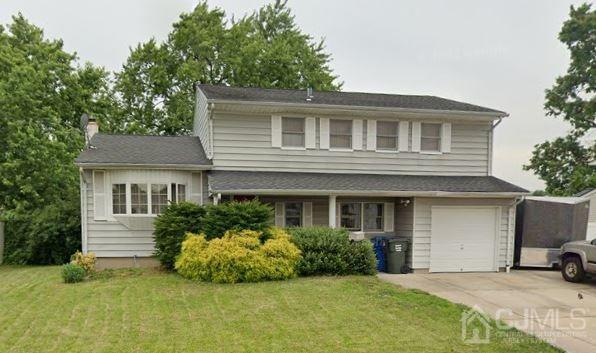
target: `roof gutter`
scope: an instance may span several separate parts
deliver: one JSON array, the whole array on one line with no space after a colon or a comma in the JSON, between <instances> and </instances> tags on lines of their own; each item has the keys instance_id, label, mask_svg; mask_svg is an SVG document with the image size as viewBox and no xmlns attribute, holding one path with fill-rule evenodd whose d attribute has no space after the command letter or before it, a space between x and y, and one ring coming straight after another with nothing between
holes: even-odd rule
<instances>
[{"instance_id":1,"label":"roof gutter","mask_svg":"<svg viewBox=\"0 0 596 353\"><path fill-rule=\"evenodd\" d=\"M306 103L268 102L270 101L245 101L237 100L213 99L206 99L210 103L218 103L236 105L241 105L245 106L249 105L256 106L269 106L289 108L313 108L333 110L354 110L371 111L418 114L425 114L444 115L448 116L453 115L462 116L482 116L493 119L501 119L510 115L508 113L495 111L495 112L462 111L452 110L419 109L409 108L387 107L355 106Z\"/></svg>"},{"instance_id":2,"label":"roof gutter","mask_svg":"<svg viewBox=\"0 0 596 353\"><path fill-rule=\"evenodd\" d=\"M394 191L372 190L306 190L292 190L270 189L220 189L214 188L210 192L231 195L242 195L246 194L267 195L290 195L327 196L331 194L338 196L370 196L393 197L451 197L474 198L513 198L528 194L523 192L457 192L435 191Z\"/></svg>"},{"instance_id":3,"label":"roof gutter","mask_svg":"<svg viewBox=\"0 0 596 353\"><path fill-rule=\"evenodd\" d=\"M182 164L143 164L121 163L87 163L84 162L80 163L74 163L82 169L87 168L117 169L129 169L133 168L142 169L152 169L161 170L165 169L186 170L209 170L213 167L210 165L204 165Z\"/></svg>"}]
</instances>

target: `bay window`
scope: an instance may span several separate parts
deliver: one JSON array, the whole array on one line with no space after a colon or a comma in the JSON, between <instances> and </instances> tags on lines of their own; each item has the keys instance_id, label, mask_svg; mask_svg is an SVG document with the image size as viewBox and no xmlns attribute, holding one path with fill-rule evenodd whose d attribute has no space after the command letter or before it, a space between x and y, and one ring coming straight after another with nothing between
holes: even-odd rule
<instances>
[{"instance_id":1,"label":"bay window","mask_svg":"<svg viewBox=\"0 0 596 353\"><path fill-rule=\"evenodd\" d=\"M127 214L126 189L126 184L112 184L112 214Z\"/></svg>"},{"instance_id":2,"label":"bay window","mask_svg":"<svg viewBox=\"0 0 596 353\"><path fill-rule=\"evenodd\" d=\"M148 198L147 194L148 192L147 188L147 184L131 184L131 214L148 214Z\"/></svg>"},{"instance_id":3,"label":"bay window","mask_svg":"<svg viewBox=\"0 0 596 353\"><path fill-rule=\"evenodd\" d=\"M168 203L168 197L167 184L151 184L151 214L161 214L163 210L167 207Z\"/></svg>"}]
</instances>

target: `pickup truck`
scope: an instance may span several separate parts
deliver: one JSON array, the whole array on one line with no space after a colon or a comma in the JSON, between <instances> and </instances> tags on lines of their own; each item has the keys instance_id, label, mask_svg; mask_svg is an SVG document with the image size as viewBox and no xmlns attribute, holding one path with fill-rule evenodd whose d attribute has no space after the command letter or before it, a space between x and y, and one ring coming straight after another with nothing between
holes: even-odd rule
<instances>
[{"instance_id":1,"label":"pickup truck","mask_svg":"<svg viewBox=\"0 0 596 353\"><path fill-rule=\"evenodd\" d=\"M596 238L591 241L574 241L563 244L560 250L559 263L563 277L566 281L573 282L580 282L585 278L586 274L596 274Z\"/></svg>"}]
</instances>

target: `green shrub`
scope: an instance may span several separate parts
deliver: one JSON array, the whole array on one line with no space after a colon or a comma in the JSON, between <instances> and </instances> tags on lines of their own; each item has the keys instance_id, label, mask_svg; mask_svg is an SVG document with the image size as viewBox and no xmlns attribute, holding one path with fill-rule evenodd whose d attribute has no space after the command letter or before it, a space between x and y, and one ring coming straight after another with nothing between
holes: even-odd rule
<instances>
[{"instance_id":1,"label":"green shrub","mask_svg":"<svg viewBox=\"0 0 596 353\"><path fill-rule=\"evenodd\" d=\"M74 283L81 282L84 280L86 272L83 267L76 264L69 263L62 266L62 278L65 283Z\"/></svg>"},{"instance_id":2,"label":"green shrub","mask_svg":"<svg viewBox=\"0 0 596 353\"><path fill-rule=\"evenodd\" d=\"M202 219L206 212L204 207L190 202L182 202L169 205L163 213L157 217L154 223L155 228L154 233L156 251L155 255L164 267L171 269L174 267L175 259L179 254L181 249L181 245L187 232L196 233L201 232Z\"/></svg>"},{"instance_id":3,"label":"green shrub","mask_svg":"<svg viewBox=\"0 0 596 353\"><path fill-rule=\"evenodd\" d=\"M292 241L297 245L301 252L302 256L297 265L297 271L301 276L324 275L371 274L376 273L376 258L372 247L369 241L355 242L349 240L349 234L347 230L343 229L334 229L326 227L310 227L306 228L292 228L288 229L292 237Z\"/></svg>"},{"instance_id":4,"label":"green shrub","mask_svg":"<svg viewBox=\"0 0 596 353\"><path fill-rule=\"evenodd\" d=\"M254 282L269 280L281 280L291 278L296 275L295 266L300 257L300 252L284 231L276 229L269 232L270 237L263 242L264 238L263 233L251 230L229 231L221 238L216 238L208 241L204 234L198 235L189 233L182 245L182 251L176 262L176 270L183 276L190 279L221 283Z\"/></svg>"},{"instance_id":5,"label":"green shrub","mask_svg":"<svg viewBox=\"0 0 596 353\"><path fill-rule=\"evenodd\" d=\"M241 202L229 202L207 206L207 214L203 217L202 230L208 240L213 238L220 237L228 231L253 230L263 233L267 238L269 229L273 224L273 219L274 211L270 206L262 203L256 200Z\"/></svg>"}]
</instances>

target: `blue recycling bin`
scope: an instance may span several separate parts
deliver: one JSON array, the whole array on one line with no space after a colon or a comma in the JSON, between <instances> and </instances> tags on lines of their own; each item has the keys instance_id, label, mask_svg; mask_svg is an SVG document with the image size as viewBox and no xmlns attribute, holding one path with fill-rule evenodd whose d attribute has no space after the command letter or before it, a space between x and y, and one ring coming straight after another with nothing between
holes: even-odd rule
<instances>
[{"instance_id":1,"label":"blue recycling bin","mask_svg":"<svg viewBox=\"0 0 596 353\"><path fill-rule=\"evenodd\" d=\"M378 236L371 239L373 246L377 262L377 271L382 272L387 272L387 262L386 260L387 256L386 251L387 253L387 238L382 236Z\"/></svg>"}]
</instances>

